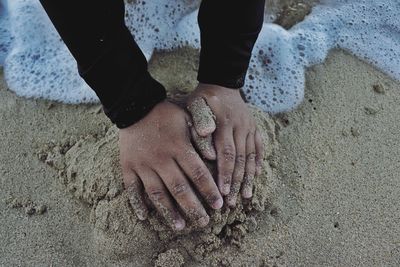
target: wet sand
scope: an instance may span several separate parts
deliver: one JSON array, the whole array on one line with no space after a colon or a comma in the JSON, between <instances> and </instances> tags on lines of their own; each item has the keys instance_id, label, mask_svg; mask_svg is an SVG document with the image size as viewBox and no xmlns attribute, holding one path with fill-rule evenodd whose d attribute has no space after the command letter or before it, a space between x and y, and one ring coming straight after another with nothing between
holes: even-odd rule
<instances>
[{"instance_id":1,"label":"wet sand","mask_svg":"<svg viewBox=\"0 0 400 267\"><path fill-rule=\"evenodd\" d=\"M378 265L395 266L400 265L400 181L398 175L400 168L400 121L400 85L368 65L341 51L333 51L325 63L314 67L307 72L306 100L297 110L269 119L276 142L267 160L269 192L265 194L265 209L252 215L251 223L230 225L228 232L244 231L240 239L228 238L227 232L210 240L192 239L194 244L203 244L194 250L200 257L190 254L190 238L183 243L171 242L167 235L148 224L133 223L133 216L117 183L107 184L104 190L89 183L85 186L96 190L83 190L79 174L72 180L60 180L60 171L53 165L61 159L54 158L52 163L40 153L56 144L65 144L57 151L70 150L70 145L82 141L81 151L77 145L66 161L71 176L72 166L90 175L101 161L90 161L88 155L94 155L98 143L109 144L113 129L97 105L91 106L71 106L39 100L28 100L17 97L7 89L3 79L0 91L1 148L0 159L0 234L1 238L0 265L7 266L21 265L88 266L180 266L184 261L186 266L224 265L229 266L309 266L374 266ZM178 52L156 55L151 64L151 71L168 86L171 95L176 95L179 89L187 91L193 88L196 72L193 61L197 52L188 49ZM128 240L131 246L123 245Z\"/></svg>"}]
</instances>

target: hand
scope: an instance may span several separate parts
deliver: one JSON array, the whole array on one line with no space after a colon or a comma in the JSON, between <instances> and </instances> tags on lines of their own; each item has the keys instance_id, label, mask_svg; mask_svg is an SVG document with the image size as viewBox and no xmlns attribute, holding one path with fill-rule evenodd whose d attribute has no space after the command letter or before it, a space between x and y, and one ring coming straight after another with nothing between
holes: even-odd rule
<instances>
[{"instance_id":1,"label":"hand","mask_svg":"<svg viewBox=\"0 0 400 267\"><path fill-rule=\"evenodd\" d=\"M254 175L261 175L261 169L263 157L263 146L261 134L258 132L254 118L241 96L239 90L231 89L215 85L200 84L189 98L188 105L188 109L192 116L196 133L193 134L196 138L196 134L206 140L210 140L212 133L214 140L216 151L208 146L199 147L200 152L207 158L212 160L216 152L218 171L218 186L221 193L226 197L228 205L232 207L236 205L237 198L240 190L243 198L251 198L252 194ZM207 112L201 111L205 104L209 106L212 112L215 116L215 123Z\"/></svg>"},{"instance_id":2,"label":"hand","mask_svg":"<svg viewBox=\"0 0 400 267\"><path fill-rule=\"evenodd\" d=\"M208 224L209 218L203 205L186 177L190 179L194 186L208 205L215 209L221 208L223 204L223 199L209 171L191 144L189 131L190 119L183 109L171 103L165 101L156 105L148 115L140 121L129 127L119 131L120 156L125 186L130 194L131 203L139 219L143 220L147 218L148 210L144 200L144 193L143 188L158 211L175 230L182 230L185 226L184 216L197 226L204 226Z\"/></svg>"}]
</instances>

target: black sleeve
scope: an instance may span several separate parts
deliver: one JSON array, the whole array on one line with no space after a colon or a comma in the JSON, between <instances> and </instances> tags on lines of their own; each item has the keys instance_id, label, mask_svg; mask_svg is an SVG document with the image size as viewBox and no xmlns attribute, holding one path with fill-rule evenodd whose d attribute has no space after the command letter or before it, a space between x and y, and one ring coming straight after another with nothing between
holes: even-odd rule
<instances>
[{"instance_id":1,"label":"black sleeve","mask_svg":"<svg viewBox=\"0 0 400 267\"><path fill-rule=\"evenodd\" d=\"M147 69L147 61L124 23L124 0L40 0L47 13L77 62L80 75L96 93L103 105L106 115L120 128L128 127L142 118L158 103L166 98L166 93L164 87L151 77ZM239 88L243 85L253 47L263 23L264 5L264 0L231 1L225 0L203 0L199 12L199 23L201 31L201 47L200 64L198 78L200 82L220 85L231 88Z\"/></svg>"},{"instance_id":2,"label":"black sleeve","mask_svg":"<svg viewBox=\"0 0 400 267\"><path fill-rule=\"evenodd\" d=\"M198 81L204 83L219 85L230 88L239 88L243 86L253 48L263 24L264 16L265 0L203 0L200 7L198 18L201 34L201 44L200 63L198 75Z\"/></svg>"},{"instance_id":3,"label":"black sleeve","mask_svg":"<svg viewBox=\"0 0 400 267\"><path fill-rule=\"evenodd\" d=\"M106 115L120 128L128 127L142 118L158 103L166 98L166 93L164 87L151 77L147 69L147 62L143 54L137 45L125 24L124 19L125 13L123 0L40 0L47 13L77 62L80 75L97 94L103 106Z\"/></svg>"}]
</instances>

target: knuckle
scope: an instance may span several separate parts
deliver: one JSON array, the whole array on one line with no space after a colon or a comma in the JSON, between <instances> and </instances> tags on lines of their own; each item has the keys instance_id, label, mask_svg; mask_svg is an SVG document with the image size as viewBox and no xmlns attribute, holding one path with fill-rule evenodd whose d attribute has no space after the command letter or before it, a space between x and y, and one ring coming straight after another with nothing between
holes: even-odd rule
<instances>
[{"instance_id":1,"label":"knuckle","mask_svg":"<svg viewBox=\"0 0 400 267\"><path fill-rule=\"evenodd\" d=\"M243 182L244 176L244 171L239 171L241 172L236 173L232 181L232 187L239 186L239 188L242 182Z\"/></svg>"},{"instance_id":2,"label":"knuckle","mask_svg":"<svg viewBox=\"0 0 400 267\"><path fill-rule=\"evenodd\" d=\"M223 156L226 161L234 161L235 159L235 151L232 145L225 145L222 152Z\"/></svg>"},{"instance_id":3,"label":"knuckle","mask_svg":"<svg viewBox=\"0 0 400 267\"><path fill-rule=\"evenodd\" d=\"M209 194L204 197L207 203L213 204L214 203L220 199L219 195L214 194L210 193L212 194Z\"/></svg>"},{"instance_id":4,"label":"knuckle","mask_svg":"<svg viewBox=\"0 0 400 267\"><path fill-rule=\"evenodd\" d=\"M188 187L186 183L180 182L175 184L172 186L171 193L175 196L179 196L177 197L184 195L188 192Z\"/></svg>"},{"instance_id":5,"label":"knuckle","mask_svg":"<svg viewBox=\"0 0 400 267\"><path fill-rule=\"evenodd\" d=\"M230 108L226 107L223 112L220 116L221 119L222 117L221 124L226 126L228 125L231 125L232 114L232 110L231 112Z\"/></svg>"},{"instance_id":6,"label":"knuckle","mask_svg":"<svg viewBox=\"0 0 400 267\"><path fill-rule=\"evenodd\" d=\"M120 157L120 161L119 161L123 171L128 171L129 169L129 161L124 158Z\"/></svg>"},{"instance_id":7,"label":"knuckle","mask_svg":"<svg viewBox=\"0 0 400 267\"><path fill-rule=\"evenodd\" d=\"M149 190L147 192L149 196L152 200L159 201L161 201L165 199L165 196L164 191L158 188L149 188Z\"/></svg>"},{"instance_id":8,"label":"knuckle","mask_svg":"<svg viewBox=\"0 0 400 267\"><path fill-rule=\"evenodd\" d=\"M205 100L206 98L208 103L212 103L216 105L221 105L221 102L218 96L211 94L210 95L207 91L204 96Z\"/></svg>"},{"instance_id":9,"label":"knuckle","mask_svg":"<svg viewBox=\"0 0 400 267\"><path fill-rule=\"evenodd\" d=\"M248 154L247 157L247 161L255 161L256 157L256 153L254 152L252 152Z\"/></svg>"},{"instance_id":10,"label":"knuckle","mask_svg":"<svg viewBox=\"0 0 400 267\"><path fill-rule=\"evenodd\" d=\"M253 182L254 178L255 171L253 168L252 170L246 173L244 177L244 185L249 184L251 184Z\"/></svg>"},{"instance_id":11,"label":"knuckle","mask_svg":"<svg viewBox=\"0 0 400 267\"><path fill-rule=\"evenodd\" d=\"M195 184L201 184L207 181L208 176L204 168L203 168L199 166L197 167L195 167L194 171L193 169L192 179Z\"/></svg>"},{"instance_id":12,"label":"knuckle","mask_svg":"<svg viewBox=\"0 0 400 267\"><path fill-rule=\"evenodd\" d=\"M246 162L246 158L244 154L238 154L237 156L236 154L236 159L235 164L236 162L237 167L242 168L244 168Z\"/></svg>"},{"instance_id":13,"label":"knuckle","mask_svg":"<svg viewBox=\"0 0 400 267\"><path fill-rule=\"evenodd\" d=\"M230 184L232 179L231 176L231 174L226 173L224 174L223 175L222 180L224 184Z\"/></svg>"},{"instance_id":14,"label":"knuckle","mask_svg":"<svg viewBox=\"0 0 400 267\"><path fill-rule=\"evenodd\" d=\"M241 185L240 183L234 183L231 188L231 192L230 194L234 196L239 193Z\"/></svg>"},{"instance_id":15,"label":"knuckle","mask_svg":"<svg viewBox=\"0 0 400 267\"><path fill-rule=\"evenodd\" d=\"M242 180L243 178L244 172L245 174L245 168L246 170L245 166L247 165L243 164L240 164L240 166L238 166L238 163L235 167L233 174L234 180Z\"/></svg>"},{"instance_id":16,"label":"knuckle","mask_svg":"<svg viewBox=\"0 0 400 267\"><path fill-rule=\"evenodd\" d=\"M129 173L131 171L132 167L131 161L126 158L122 159L121 157L120 162L121 168L124 174Z\"/></svg>"},{"instance_id":17,"label":"knuckle","mask_svg":"<svg viewBox=\"0 0 400 267\"><path fill-rule=\"evenodd\" d=\"M255 166L252 168L248 168L246 171L246 173L244 177L244 181L248 181L253 180L255 173Z\"/></svg>"},{"instance_id":18,"label":"knuckle","mask_svg":"<svg viewBox=\"0 0 400 267\"><path fill-rule=\"evenodd\" d=\"M230 116L228 114L222 121L222 122L220 121L219 123L220 125L225 127L229 127L231 124Z\"/></svg>"}]
</instances>

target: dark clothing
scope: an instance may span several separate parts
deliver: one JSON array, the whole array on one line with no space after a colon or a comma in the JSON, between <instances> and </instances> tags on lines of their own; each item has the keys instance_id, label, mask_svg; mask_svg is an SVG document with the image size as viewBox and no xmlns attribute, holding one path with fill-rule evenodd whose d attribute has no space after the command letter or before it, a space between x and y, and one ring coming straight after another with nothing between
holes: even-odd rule
<instances>
[{"instance_id":1,"label":"dark clothing","mask_svg":"<svg viewBox=\"0 0 400 267\"><path fill-rule=\"evenodd\" d=\"M147 68L147 61L125 24L124 19L125 13L123 0L40 0L47 13L67 46L77 62L80 75L97 94L104 108L106 115L120 128L128 127L142 118L158 103L166 98L165 88L150 75ZM200 7L198 19L201 32L201 42L200 63L198 75L198 82L219 85L230 88L239 88L243 86L252 50L263 23L264 7L265 0L203 0Z\"/></svg>"}]
</instances>

